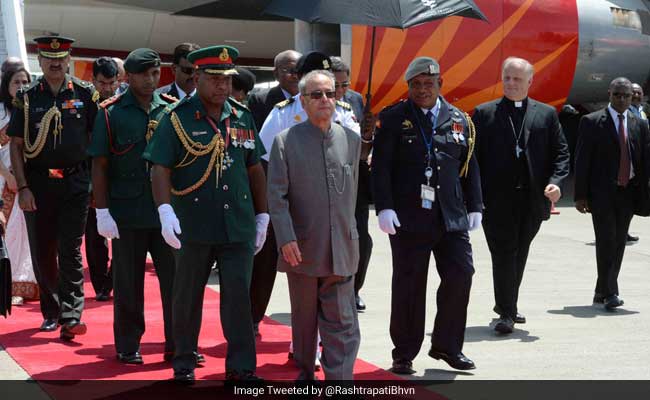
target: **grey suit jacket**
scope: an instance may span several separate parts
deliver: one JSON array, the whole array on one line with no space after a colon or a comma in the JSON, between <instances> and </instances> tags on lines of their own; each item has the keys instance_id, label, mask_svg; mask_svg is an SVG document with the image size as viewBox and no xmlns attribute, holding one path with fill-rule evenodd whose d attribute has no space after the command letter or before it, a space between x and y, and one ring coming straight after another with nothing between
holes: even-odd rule
<instances>
[{"instance_id":1,"label":"grey suit jacket","mask_svg":"<svg viewBox=\"0 0 650 400\"><path fill-rule=\"evenodd\" d=\"M356 274L359 256L355 211L361 143L358 133L334 123L326 135L307 120L282 132L275 139L272 147L268 170L268 196L269 210L278 248L292 241L297 241L302 257L302 264L292 268L279 253L278 270L282 272L294 272L316 277L335 275L348 276Z\"/></svg>"}]
</instances>

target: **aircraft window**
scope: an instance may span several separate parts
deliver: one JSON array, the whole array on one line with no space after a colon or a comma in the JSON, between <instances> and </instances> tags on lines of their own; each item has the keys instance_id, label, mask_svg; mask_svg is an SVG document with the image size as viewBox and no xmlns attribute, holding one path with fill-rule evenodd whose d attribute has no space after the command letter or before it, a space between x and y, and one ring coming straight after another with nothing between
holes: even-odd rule
<instances>
[{"instance_id":1,"label":"aircraft window","mask_svg":"<svg viewBox=\"0 0 650 400\"><path fill-rule=\"evenodd\" d=\"M642 25L641 18L638 12L626 9L611 7L610 9L612 13L613 19L613 25L625 28L629 28L634 29L641 31L643 26Z\"/></svg>"}]
</instances>

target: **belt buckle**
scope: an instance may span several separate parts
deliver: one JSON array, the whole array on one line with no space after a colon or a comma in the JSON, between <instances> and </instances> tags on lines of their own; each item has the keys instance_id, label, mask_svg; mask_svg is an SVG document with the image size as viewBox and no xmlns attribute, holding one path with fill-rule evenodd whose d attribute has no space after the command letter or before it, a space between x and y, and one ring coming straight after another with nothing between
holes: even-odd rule
<instances>
[{"instance_id":1,"label":"belt buckle","mask_svg":"<svg viewBox=\"0 0 650 400\"><path fill-rule=\"evenodd\" d=\"M48 177L54 179L63 179L64 177L64 170L62 169L48 169Z\"/></svg>"}]
</instances>

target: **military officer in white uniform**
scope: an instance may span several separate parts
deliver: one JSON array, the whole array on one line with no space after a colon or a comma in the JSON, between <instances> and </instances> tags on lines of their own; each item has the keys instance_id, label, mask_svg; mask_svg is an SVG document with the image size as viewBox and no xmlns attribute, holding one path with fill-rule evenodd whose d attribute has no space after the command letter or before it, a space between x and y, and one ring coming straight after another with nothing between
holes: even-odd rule
<instances>
[{"instance_id":1,"label":"military officer in white uniform","mask_svg":"<svg viewBox=\"0 0 650 400\"><path fill-rule=\"evenodd\" d=\"M301 104L300 97L300 92L298 94L276 105L266 119L259 134L261 140L264 145L265 149L271 149L275 137L282 131L307 120L307 116ZM327 55L317 52L311 52L301 57L296 64L296 70L299 77L303 76L309 72L315 70L331 70L331 60ZM355 116L349 103L341 101L337 101L332 121L342 126L350 129L360 134L360 126ZM268 161L270 152L261 157Z\"/></svg>"}]
</instances>

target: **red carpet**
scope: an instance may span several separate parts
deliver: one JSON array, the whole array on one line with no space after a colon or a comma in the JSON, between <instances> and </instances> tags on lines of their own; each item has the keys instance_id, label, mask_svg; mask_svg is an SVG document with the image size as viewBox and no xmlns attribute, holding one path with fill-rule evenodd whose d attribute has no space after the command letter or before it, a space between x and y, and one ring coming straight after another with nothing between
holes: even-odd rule
<instances>
[{"instance_id":1,"label":"red carpet","mask_svg":"<svg viewBox=\"0 0 650 400\"><path fill-rule=\"evenodd\" d=\"M163 361L163 326L161 304L157 282L153 269L150 264L146 272L145 291L146 332L141 343L141 351L145 364L140 366L126 366L116 361L113 340L112 322L113 318L112 302L98 302L94 300L94 293L88 278L85 285L86 303L82 319L88 326L87 334L76 338L71 344L59 340L59 332L38 332L42 319L38 302L33 302L14 308L12 314L8 319L0 321L0 343L34 380L166 380L172 377L171 364ZM268 380L294 380L298 373L292 361L287 359L287 352L290 339L290 328L266 317L260 326L262 337L257 344L257 374ZM219 320L219 293L206 288L202 328L198 348L206 356L206 363L196 369L197 379L213 379L220 380L224 378L226 346ZM358 359L355 366L355 380L383 380L396 379L396 376L378 367ZM291 309L287 298L287 312ZM323 379L322 371L318 376Z\"/></svg>"}]
</instances>

